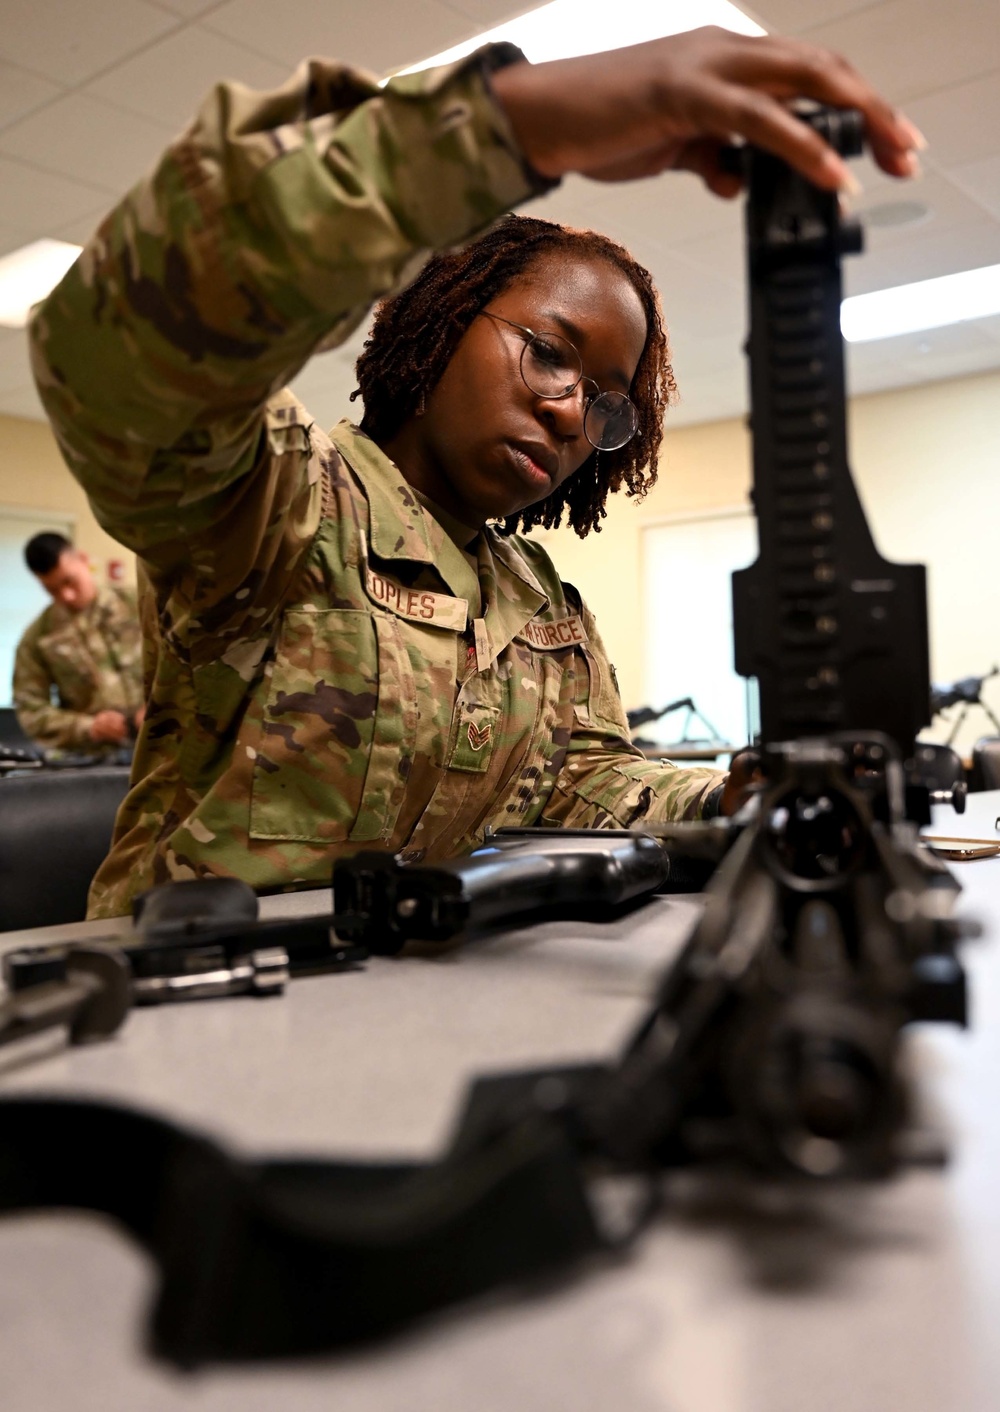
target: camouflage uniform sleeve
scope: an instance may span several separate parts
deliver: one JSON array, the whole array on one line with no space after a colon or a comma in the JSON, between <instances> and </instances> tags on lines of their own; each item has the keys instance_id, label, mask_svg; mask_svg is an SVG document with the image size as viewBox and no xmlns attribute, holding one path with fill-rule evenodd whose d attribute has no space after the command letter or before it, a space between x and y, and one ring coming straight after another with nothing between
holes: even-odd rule
<instances>
[{"instance_id":1,"label":"camouflage uniform sleeve","mask_svg":"<svg viewBox=\"0 0 1000 1412\"><path fill-rule=\"evenodd\" d=\"M663 761L648 761L632 744L615 677L591 612L582 604L582 612L588 643L586 652L587 672L579 674L573 728L562 765L539 821L574 828L631 827L638 824L701 818L711 795L725 780L726 774L707 768L682 768Z\"/></svg>"},{"instance_id":2,"label":"camouflage uniform sleeve","mask_svg":"<svg viewBox=\"0 0 1000 1412\"><path fill-rule=\"evenodd\" d=\"M381 89L374 76L327 61L306 61L280 90L261 95L234 83L216 87L191 127L169 147L156 169L111 213L62 282L34 314L31 333L33 370L66 461L88 493L102 526L157 568L168 571L198 555L192 535L207 543L248 471L266 463L265 404L318 349L344 341L375 300L412 276L429 250L469 237L514 205L550 186L527 169L502 111L490 96L486 72L518 55L510 46L492 46L456 64L393 80Z\"/></svg>"},{"instance_id":3,"label":"camouflage uniform sleeve","mask_svg":"<svg viewBox=\"0 0 1000 1412\"><path fill-rule=\"evenodd\" d=\"M22 637L16 650L13 679L13 701L21 728L36 742L47 749L74 749L84 746L92 747L89 736L93 715L66 709L52 703L52 678L48 667L35 646L40 630L33 624Z\"/></svg>"}]
</instances>

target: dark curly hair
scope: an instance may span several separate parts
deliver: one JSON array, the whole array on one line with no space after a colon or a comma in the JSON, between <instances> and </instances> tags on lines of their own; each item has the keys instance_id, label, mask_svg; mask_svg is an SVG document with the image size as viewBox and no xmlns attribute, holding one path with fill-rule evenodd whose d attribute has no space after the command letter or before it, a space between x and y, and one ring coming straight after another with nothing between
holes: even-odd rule
<instances>
[{"instance_id":1,"label":"dark curly hair","mask_svg":"<svg viewBox=\"0 0 1000 1412\"><path fill-rule=\"evenodd\" d=\"M378 443L392 437L436 386L460 340L477 314L540 257L552 252L597 256L624 272L643 303L648 336L629 392L639 414L639 428L630 442L618 450L593 454L555 493L505 519L500 533L559 527L564 517L580 537L600 528L608 495L625 486L629 496L642 498L657 479L657 464L665 411L677 394L659 298L649 273L622 246L598 232L574 229L532 217L506 216L475 242L434 256L410 285L378 305L369 339L356 365L359 389L351 396L364 398L362 430Z\"/></svg>"}]
</instances>

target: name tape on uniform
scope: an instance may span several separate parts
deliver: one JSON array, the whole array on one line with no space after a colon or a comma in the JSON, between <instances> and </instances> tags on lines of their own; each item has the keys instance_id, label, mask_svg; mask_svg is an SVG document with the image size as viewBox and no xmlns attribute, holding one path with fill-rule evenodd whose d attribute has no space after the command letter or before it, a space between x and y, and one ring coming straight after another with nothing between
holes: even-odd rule
<instances>
[{"instance_id":1,"label":"name tape on uniform","mask_svg":"<svg viewBox=\"0 0 1000 1412\"><path fill-rule=\"evenodd\" d=\"M366 573L366 585L369 596L385 607L405 618L459 631L465 630L468 614L467 600L417 589L409 589L367 568Z\"/></svg>"},{"instance_id":2,"label":"name tape on uniform","mask_svg":"<svg viewBox=\"0 0 1000 1412\"><path fill-rule=\"evenodd\" d=\"M575 615L553 621L530 621L518 635L536 649L545 650L557 650L580 644L585 644L588 640L581 616Z\"/></svg>"}]
</instances>

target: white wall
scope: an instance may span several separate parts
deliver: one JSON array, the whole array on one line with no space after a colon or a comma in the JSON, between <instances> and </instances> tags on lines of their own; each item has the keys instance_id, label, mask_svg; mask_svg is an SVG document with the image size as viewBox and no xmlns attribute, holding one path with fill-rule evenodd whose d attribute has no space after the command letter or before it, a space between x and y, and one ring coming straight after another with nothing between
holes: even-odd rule
<instances>
[{"instance_id":1,"label":"white wall","mask_svg":"<svg viewBox=\"0 0 1000 1412\"><path fill-rule=\"evenodd\" d=\"M984 673L1000 658L1000 374L993 373L854 399L850 406L851 464L880 553L891 560L924 562L928 566L932 676L937 682ZM620 498L610 510L601 536L581 541L565 528L543 538L564 576L577 585L596 612L628 706L642 705L645 680L643 657L648 615L664 608L644 602L643 527L680 513L729 508L746 502L750 481L749 438L744 424L738 420L669 430L669 418L658 484L641 505ZM963 749L992 729L982 712L974 711L956 744ZM672 609L696 616L700 610L696 590ZM1000 678L987 687L987 698L1000 715ZM943 740L949 727L940 724L929 735Z\"/></svg>"},{"instance_id":2,"label":"white wall","mask_svg":"<svg viewBox=\"0 0 1000 1412\"><path fill-rule=\"evenodd\" d=\"M1000 372L932 384L853 400L850 407L852 463L880 551L889 558L926 562L929 566L932 673L939 681L985 672L1000 656L1000 574L997 548L1000 496ZM579 587L596 612L628 706L643 705L645 636L649 609L643 594L642 527L676 515L745 504L750 480L749 442L745 426L738 420L670 429L669 420L658 484L642 504L618 497L599 536L582 541L565 529L543 537L564 576ZM46 425L0 415L0 503L63 511L77 519L78 541L101 571L106 560L122 553L95 523L81 491L65 468ZM974 713L959 743L964 747L990 727L981 713ZM675 609L692 616L699 612L694 593ZM990 701L1000 715L1000 681L987 688Z\"/></svg>"}]
</instances>

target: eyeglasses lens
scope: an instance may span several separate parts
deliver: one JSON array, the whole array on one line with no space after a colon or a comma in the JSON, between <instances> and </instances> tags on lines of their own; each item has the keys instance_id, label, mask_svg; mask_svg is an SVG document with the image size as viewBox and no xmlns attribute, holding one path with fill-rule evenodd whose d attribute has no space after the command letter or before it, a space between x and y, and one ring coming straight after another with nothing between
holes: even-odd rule
<instances>
[{"instance_id":1,"label":"eyeglasses lens","mask_svg":"<svg viewBox=\"0 0 1000 1412\"><path fill-rule=\"evenodd\" d=\"M623 447L635 434L638 427L638 412L630 399L620 393L608 392L600 395L590 403L585 418L584 429L589 441L598 449L609 451Z\"/></svg>"},{"instance_id":2,"label":"eyeglasses lens","mask_svg":"<svg viewBox=\"0 0 1000 1412\"><path fill-rule=\"evenodd\" d=\"M524 347L521 363L522 376L530 390L541 396L561 398L570 394L579 382L583 371L578 351L573 344L557 335L534 336Z\"/></svg>"},{"instance_id":3,"label":"eyeglasses lens","mask_svg":"<svg viewBox=\"0 0 1000 1412\"><path fill-rule=\"evenodd\" d=\"M524 344L521 360L521 371L524 382L530 390L540 396L559 399L571 396L584 374L578 349L569 341L555 334L536 335ZM587 405L583 429L594 448L609 451L623 447L635 434L638 427L638 412L628 396L614 392L598 394Z\"/></svg>"}]
</instances>

